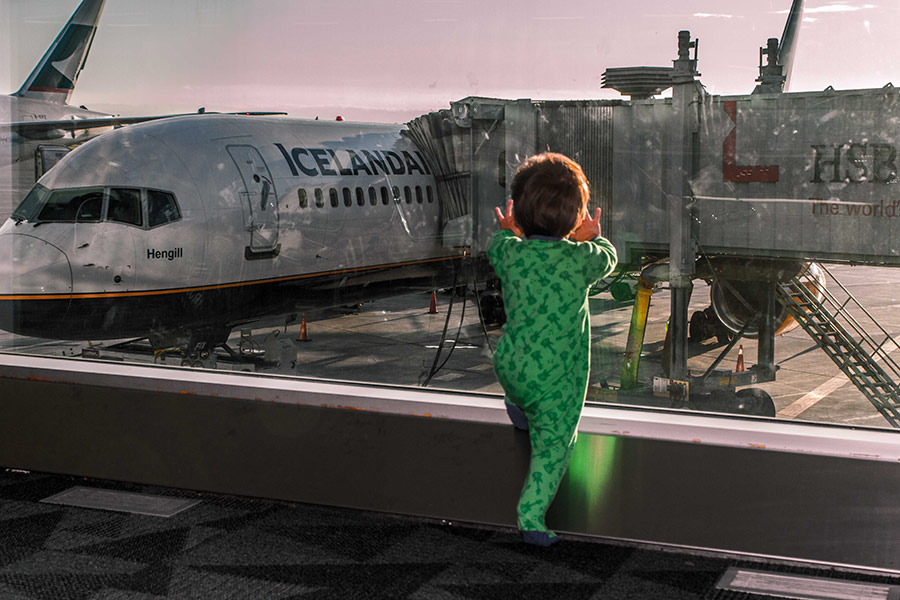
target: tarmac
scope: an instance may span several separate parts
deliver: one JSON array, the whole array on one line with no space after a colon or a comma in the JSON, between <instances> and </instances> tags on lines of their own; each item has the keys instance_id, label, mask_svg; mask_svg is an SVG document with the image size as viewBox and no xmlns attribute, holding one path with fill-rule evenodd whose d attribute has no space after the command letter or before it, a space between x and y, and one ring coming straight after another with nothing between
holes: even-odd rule
<instances>
[{"instance_id":1,"label":"tarmac","mask_svg":"<svg viewBox=\"0 0 900 600\"><path fill-rule=\"evenodd\" d=\"M360 305L306 313L308 341L300 342L300 314L255 322L233 332L228 344L245 360L235 362L222 352L205 362L212 368L341 381L356 381L394 385L503 394L491 368L491 354L502 332L499 327L482 325L472 293L464 300L443 290L436 294L437 313L430 314L430 294L413 294L378 300ZM800 327L775 338L776 381L757 385L772 396L779 419L878 428L891 427L864 396ZM633 304L616 301L608 291L591 297L592 345L591 385L616 387L619 383ZM833 265L829 267L846 292L829 280L829 288L841 299L852 293L888 334L900 340L900 302L895 291L900 283L900 269ZM0 350L55 356L81 356L86 350L108 360L163 363L178 367L184 360L178 352L154 356L147 342L129 340L65 342L22 337L0 332ZM655 376L664 376L661 357L669 308L669 294L664 283L653 293L638 377L648 387ZM694 374L705 371L725 347L714 338L688 346L688 366ZM696 280L690 312L709 307L709 292L705 283ZM740 340L747 368L756 362L757 340L747 338ZM718 367L731 370L736 367L738 349L736 345ZM900 360L898 346L889 340L884 347Z\"/></svg>"}]
</instances>

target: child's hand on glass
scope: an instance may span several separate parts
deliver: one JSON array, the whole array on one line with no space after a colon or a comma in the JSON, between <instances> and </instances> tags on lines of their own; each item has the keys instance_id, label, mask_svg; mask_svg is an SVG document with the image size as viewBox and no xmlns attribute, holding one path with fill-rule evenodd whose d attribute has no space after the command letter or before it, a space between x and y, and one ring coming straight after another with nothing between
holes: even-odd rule
<instances>
[{"instance_id":1,"label":"child's hand on glass","mask_svg":"<svg viewBox=\"0 0 900 600\"><path fill-rule=\"evenodd\" d=\"M523 237L523 232L516 223L513 214L513 200L509 199L507 203L505 216L499 207L495 207L495 212L499 223L500 229L505 229L513 232L516 236Z\"/></svg>"},{"instance_id":2,"label":"child's hand on glass","mask_svg":"<svg viewBox=\"0 0 900 600\"><path fill-rule=\"evenodd\" d=\"M597 207L593 220L586 210L579 225L578 225L570 237L576 241L590 241L601 236L600 221L601 209Z\"/></svg>"}]
</instances>

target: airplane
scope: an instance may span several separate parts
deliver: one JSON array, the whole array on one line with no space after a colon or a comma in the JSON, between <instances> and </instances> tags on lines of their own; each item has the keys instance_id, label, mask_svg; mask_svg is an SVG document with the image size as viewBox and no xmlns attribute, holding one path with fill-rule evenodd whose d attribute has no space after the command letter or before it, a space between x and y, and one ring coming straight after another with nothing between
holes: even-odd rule
<instances>
[{"instance_id":1,"label":"airplane","mask_svg":"<svg viewBox=\"0 0 900 600\"><path fill-rule=\"evenodd\" d=\"M37 183L0 230L0 328L17 333L63 339L149 337L154 347L208 348L223 344L232 328L244 321L305 306L341 305L407 289L429 290L450 285L466 254L458 247L442 245L436 180L421 151L394 125L227 115L196 115L149 122L107 132L75 149Z\"/></svg>"}]
</instances>

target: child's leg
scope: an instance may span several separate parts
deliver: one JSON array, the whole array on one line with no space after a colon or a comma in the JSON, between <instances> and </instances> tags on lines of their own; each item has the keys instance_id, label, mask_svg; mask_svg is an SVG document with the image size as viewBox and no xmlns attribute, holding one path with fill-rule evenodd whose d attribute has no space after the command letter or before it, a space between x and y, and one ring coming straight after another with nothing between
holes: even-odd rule
<instances>
[{"instance_id":1,"label":"child's leg","mask_svg":"<svg viewBox=\"0 0 900 600\"><path fill-rule=\"evenodd\" d=\"M528 421L523 410L519 407L511 403L508 398L505 403L506 410L511 422L516 428L524 431L529 429Z\"/></svg>"},{"instance_id":2,"label":"child's leg","mask_svg":"<svg viewBox=\"0 0 900 600\"><path fill-rule=\"evenodd\" d=\"M548 405L546 410L527 410L532 451L529 470L525 480L518 505L518 528L523 531L535 531L548 532L545 522L545 515L557 492L558 488L569 462L581 413L581 401L571 407L572 399L546 398L539 404Z\"/></svg>"}]
</instances>

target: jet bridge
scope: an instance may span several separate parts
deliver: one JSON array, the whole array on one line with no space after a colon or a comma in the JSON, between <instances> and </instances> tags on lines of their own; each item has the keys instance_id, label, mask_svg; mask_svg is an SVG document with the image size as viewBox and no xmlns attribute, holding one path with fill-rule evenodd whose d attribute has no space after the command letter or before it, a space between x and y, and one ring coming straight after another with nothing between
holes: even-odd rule
<instances>
[{"instance_id":1,"label":"jet bridge","mask_svg":"<svg viewBox=\"0 0 900 600\"><path fill-rule=\"evenodd\" d=\"M889 84L879 89L782 93L777 40L769 40L770 64L760 66L760 84L753 94L734 96L709 95L698 79L696 46L687 31L679 33L679 51L672 70L653 70L653 85L668 76L673 89L671 98L586 101L544 101L468 97L410 123L411 135L427 148L443 177L455 185L451 195L444 189L443 201L455 209L445 219L445 244L470 244L475 254L485 251L496 225L493 208L506 204L507 183L526 157L547 150L564 153L581 163L591 184L592 206L602 208L604 234L615 244L623 270L644 273L650 283L666 281L672 292L667 392L687 396L685 382L704 392L710 373L692 381L687 372L688 306L694 278L712 283L714 309L732 329L730 336L752 333L761 339L758 361L751 374L731 378L737 386L775 379L774 336L780 309L774 294L811 262L900 266L900 201L896 194L900 140L900 90Z\"/></svg>"}]
</instances>

